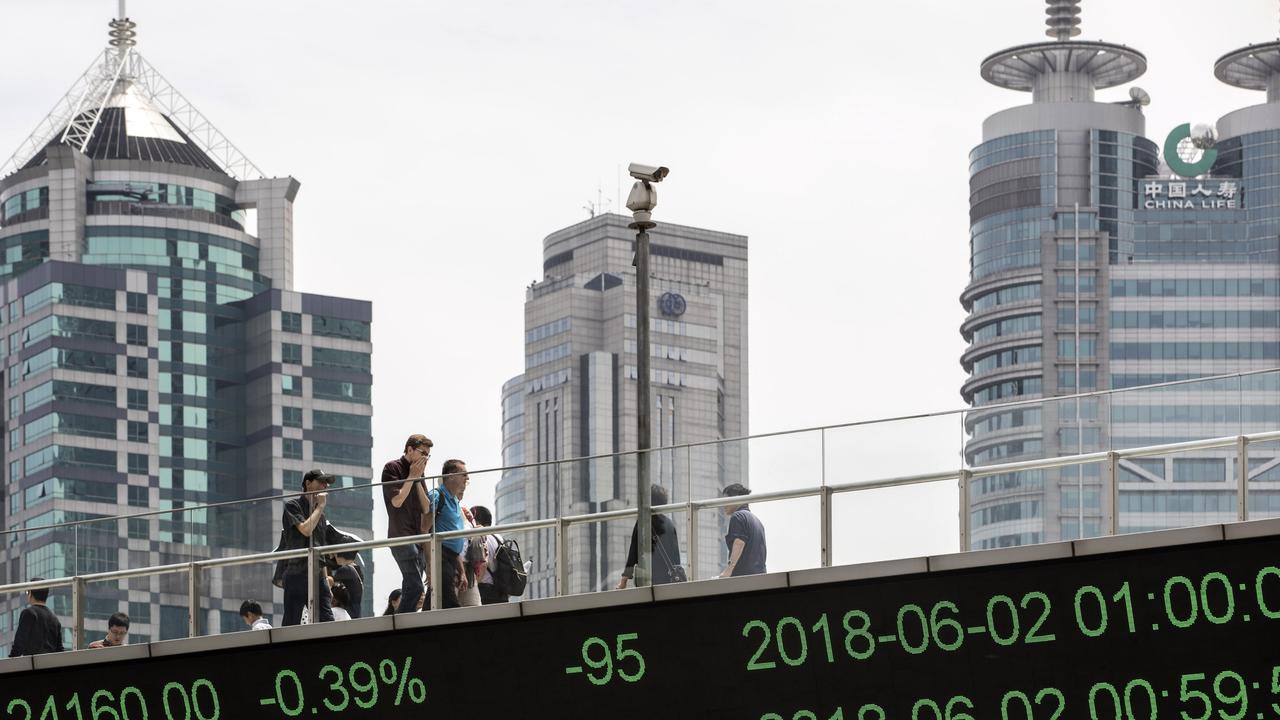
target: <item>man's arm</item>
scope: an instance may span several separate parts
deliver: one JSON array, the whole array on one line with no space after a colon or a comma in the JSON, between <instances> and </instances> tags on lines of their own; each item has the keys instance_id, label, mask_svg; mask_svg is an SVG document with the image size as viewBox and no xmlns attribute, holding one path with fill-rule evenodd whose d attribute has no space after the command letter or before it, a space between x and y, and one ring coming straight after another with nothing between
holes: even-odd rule
<instances>
[{"instance_id":1,"label":"man's arm","mask_svg":"<svg viewBox=\"0 0 1280 720\"><path fill-rule=\"evenodd\" d=\"M459 593L464 592L469 588L469 584L467 576L466 569L462 554L455 555L456 573L456 586Z\"/></svg>"},{"instance_id":2,"label":"man's arm","mask_svg":"<svg viewBox=\"0 0 1280 720\"><path fill-rule=\"evenodd\" d=\"M306 519L301 522L296 523L297 530L305 536L311 537L312 533L323 517L323 512L327 502L326 493L318 493L312 496L313 508L310 515Z\"/></svg>"},{"instance_id":3,"label":"man's arm","mask_svg":"<svg viewBox=\"0 0 1280 720\"><path fill-rule=\"evenodd\" d=\"M384 468L383 482L401 482L395 494L390 499L391 506L398 509L403 506L409 495L419 483L412 482L414 480L423 477L426 464L426 459L421 458L410 465L409 478L402 481L398 478L389 475L388 471Z\"/></svg>"},{"instance_id":4,"label":"man's arm","mask_svg":"<svg viewBox=\"0 0 1280 720\"><path fill-rule=\"evenodd\" d=\"M725 569L719 576L723 578L732 576L733 571L741 556L745 548L745 541L741 538L734 538L729 560Z\"/></svg>"},{"instance_id":5,"label":"man's arm","mask_svg":"<svg viewBox=\"0 0 1280 720\"><path fill-rule=\"evenodd\" d=\"M428 508L430 504L425 487L425 482L421 480L423 473L419 473L418 480L417 482L411 483L418 498L420 506L424 508ZM424 466L423 470L425 470L425 461Z\"/></svg>"}]
</instances>

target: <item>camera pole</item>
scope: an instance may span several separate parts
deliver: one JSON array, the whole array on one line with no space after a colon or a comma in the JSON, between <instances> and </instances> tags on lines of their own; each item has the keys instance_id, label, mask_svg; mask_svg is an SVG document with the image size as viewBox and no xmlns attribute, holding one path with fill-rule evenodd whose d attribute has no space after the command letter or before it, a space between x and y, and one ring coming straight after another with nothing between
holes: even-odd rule
<instances>
[{"instance_id":1,"label":"camera pole","mask_svg":"<svg viewBox=\"0 0 1280 720\"><path fill-rule=\"evenodd\" d=\"M652 220L652 212L658 201L652 183L661 182L670 171L666 167L648 166L632 163L628 171L636 180L627 199L627 208L633 212L633 221L628 227L637 231L634 264L636 268L637 368L637 529L637 564L633 573L636 586L652 585L652 526L650 460L649 448L651 443L650 420L652 405L650 371L651 359L649 310L650 306L649 273L650 248L647 230L657 226Z\"/></svg>"},{"instance_id":2,"label":"camera pole","mask_svg":"<svg viewBox=\"0 0 1280 720\"><path fill-rule=\"evenodd\" d=\"M651 436L650 428L652 403L650 377L650 317L649 264L650 254L649 237L642 223L632 223L641 226L637 231L635 260L636 270L637 359L637 428L638 432L637 479L637 566L634 573L637 587L651 585L652 567L651 483L649 472Z\"/></svg>"}]
</instances>

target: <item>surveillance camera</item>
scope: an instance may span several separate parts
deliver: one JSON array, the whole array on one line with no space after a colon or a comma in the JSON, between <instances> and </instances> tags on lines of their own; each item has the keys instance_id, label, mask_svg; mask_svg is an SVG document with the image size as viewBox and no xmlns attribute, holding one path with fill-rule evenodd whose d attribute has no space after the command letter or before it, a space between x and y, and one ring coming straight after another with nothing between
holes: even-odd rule
<instances>
[{"instance_id":1,"label":"surveillance camera","mask_svg":"<svg viewBox=\"0 0 1280 720\"><path fill-rule=\"evenodd\" d=\"M649 166L636 163L631 163L628 170L631 176L639 180L651 182L661 182L669 173L669 168L660 166Z\"/></svg>"}]
</instances>

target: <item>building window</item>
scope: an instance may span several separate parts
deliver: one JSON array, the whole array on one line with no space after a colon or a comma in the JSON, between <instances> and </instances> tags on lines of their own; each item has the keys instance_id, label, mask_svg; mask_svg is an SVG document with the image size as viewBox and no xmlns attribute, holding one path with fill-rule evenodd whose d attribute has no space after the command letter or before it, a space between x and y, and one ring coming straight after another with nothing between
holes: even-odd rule
<instances>
[{"instance_id":1,"label":"building window","mask_svg":"<svg viewBox=\"0 0 1280 720\"><path fill-rule=\"evenodd\" d=\"M147 330L146 326L134 324L127 324L126 340L129 345L144 346L148 345Z\"/></svg>"},{"instance_id":2,"label":"building window","mask_svg":"<svg viewBox=\"0 0 1280 720\"><path fill-rule=\"evenodd\" d=\"M131 388L127 390L127 405L128 409L137 410L146 410L148 407L148 394L146 390L142 389L135 389Z\"/></svg>"},{"instance_id":3,"label":"building window","mask_svg":"<svg viewBox=\"0 0 1280 720\"><path fill-rule=\"evenodd\" d=\"M312 319L312 335L324 337L335 337L361 341L370 341L370 323L366 321L349 320L315 315Z\"/></svg>"},{"instance_id":4,"label":"building window","mask_svg":"<svg viewBox=\"0 0 1280 720\"><path fill-rule=\"evenodd\" d=\"M300 396L302 393L302 378L295 376L285 375L281 377L282 393L285 395Z\"/></svg>"},{"instance_id":5,"label":"building window","mask_svg":"<svg viewBox=\"0 0 1280 720\"><path fill-rule=\"evenodd\" d=\"M126 361L127 376L133 378L148 378L148 360L144 358L128 357Z\"/></svg>"},{"instance_id":6,"label":"building window","mask_svg":"<svg viewBox=\"0 0 1280 720\"><path fill-rule=\"evenodd\" d=\"M128 440L132 442L147 442L148 438L148 426L146 422L128 421Z\"/></svg>"},{"instance_id":7,"label":"building window","mask_svg":"<svg viewBox=\"0 0 1280 720\"><path fill-rule=\"evenodd\" d=\"M303 441L299 439L282 438L282 456L286 459L303 459Z\"/></svg>"},{"instance_id":8,"label":"building window","mask_svg":"<svg viewBox=\"0 0 1280 720\"><path fill-rule=\"evenodd\" d=\"M366 466L371 465L371 448L340 443L313 442L313 456L316 461L330 462L347 465Z\"/></svg>"},{"instance_id":9,"label":"building window","mask_svg":"<svg viewBox=\"0 0 1280 720\"><path fill-rule=\"evenodd\" d=\"M313 379L313 394L315 398L364 403L369 403L371 396L371 385L364 383L355 383L335 380Z\"/></svg>"},{"instance_id":10,"label":"building window","mask_svg":"<svg viewBox=\"0 0 1280 720\"><path fill-rule=\"evenodd\" d=\"M282 407L283 425L287 427L301 428L303 426L302 409L293 407Z\"/></svg>"},{"instance_id":11,"label":"building window","mask_svg":"<svg viewBox=\"0 0 1280 720\"><path fill-rule=\"evenodd\" d=\"M134 313L145 314L148 312L147 303L147 295L142 293L129 292L127 295L127 312Z\"/></svg>"},{"instance_id":12,"label":"building window","mask_svg":"<svg viewBox=\"0 0 1280 720\"><path fill-rule=\"evenodd\" d=\"M282 343L282 362L289 364L302 364L302 347L300 344L288 343Z\"/></svg>"},{"instance_id":13,"label":"building window","mask_svg":"<svg viewBox=\"0 0 1280 720\"><path fill-rule=\"evenodd\" d=\"M135 453L128 453L128 472L132 474L142 474L144 475L149 473L149 456L145 454ZM129 489L131 494L136 489L132 485ZM145 491L145 488L136 488ZM144 436L145 434L145 424L144 426ZM130 504L134 504L131 499Z\"/></svg>"},{"instance_id":14,"label":"building window","mask_svg":"<svg viewBox=\"0 0 1280 720\"><path fill-rule=\"evenodd\" d=\"M282 331L287 332L302 333L302 316L300 313L288 312L282 312L281 316L282 322Z\"/></svg>"},{"instance_id":15,"label":"building window","mask_svg":"<svg viewBox=\"0 0 1280 720\"><path fill-rule=\"evenodd\" d=\"M128 488L128 505L134 507L149 507L149 490L147 487L130 485Z\"/></svg>"},{"instance_id":16,"label":"building window","mask_svg":"<svg viewBox=\"0 0 1280 720\"><path fill-rule=\"evenodd\" d=\"M367 434L371 432L370 416L315 410L313 414L313 428L341 432L363 434Z\"/></svg>"},{"instance_id":17,"label":"building window","mask_svg":"<svg viewBox=\"0 0 1280 720\"><path fill-rule=\"evenodd\" d=\"M1173 458L1173 482L1224 482L1226 478L1225 473L1226 464L1222 458Z\"/></svg>"},{"instance_id":18,"label":"building window","mask_svg":"<svg viewBox=\"0 0 1280 720\"><path fill-rule=\"evenodd\" d=\"M358 370L368 372L371 366L370 361L370 355L367 353L315 347L312 351L313 359L313 365L317 367L329 367Z\"/></svg>"},{"instance_id":19,"label":"building window","mask_svg":"<svg viewBox=\"0 0 1280 720\"><path fill-rule=\"evenodd\" d=\"M129 539L139 539L144 540L149 539L150 535L149 530L149 521L145 518L130 518L127 523Z\"/></svg>"}]
</instances>

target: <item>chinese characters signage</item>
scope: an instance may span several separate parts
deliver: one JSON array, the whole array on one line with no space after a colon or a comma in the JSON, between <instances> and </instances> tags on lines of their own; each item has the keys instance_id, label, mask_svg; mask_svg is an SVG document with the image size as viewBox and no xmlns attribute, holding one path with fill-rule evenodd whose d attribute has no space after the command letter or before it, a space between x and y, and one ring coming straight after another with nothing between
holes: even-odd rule
<instances>
[{"instance_id":1,"label":"chinese characters signage","mask_svg":"<svg viewBox=\"0 0 1280 720\"><path fill-rule=\"evenodd\" d=\"M1186 209L1190 210L1241 209L1241 189L1239 183L1233 180L1185 181L1146 180L1141 182L1143 193L1143 208L1151 210Z\"/></svg>"}]
</instances>

